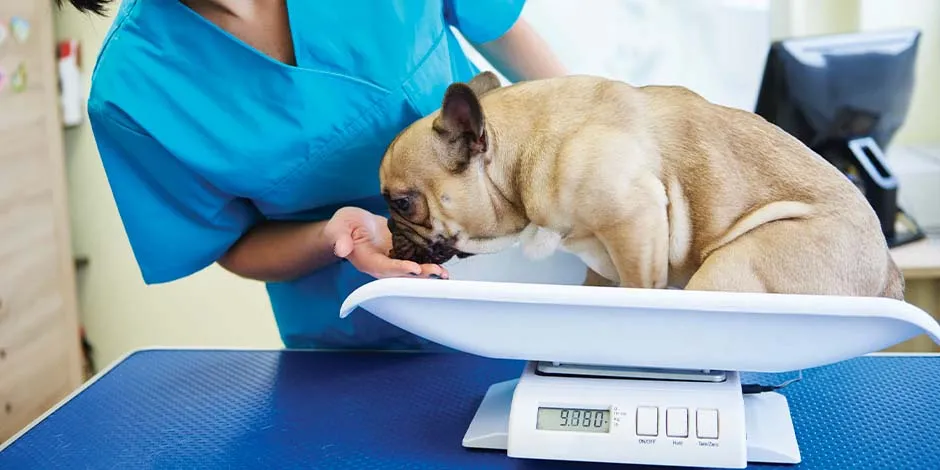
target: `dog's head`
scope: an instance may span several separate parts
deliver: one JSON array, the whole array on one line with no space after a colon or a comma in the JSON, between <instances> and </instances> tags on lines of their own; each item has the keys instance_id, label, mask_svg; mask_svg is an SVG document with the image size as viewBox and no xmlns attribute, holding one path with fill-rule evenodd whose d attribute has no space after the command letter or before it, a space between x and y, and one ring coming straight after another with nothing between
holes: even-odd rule
<instances>
[{"instance_id":1,"label":"dog's head","mask_svg":"<svg viewBox=\"0 0 940 470\"><path fill-rule=\"evenodd\" d=\"M381 191L390 209L389 226L393 241L392 257L421 263L442 264L455 256L463 258L475 254L496 252L512 243L512 236L524 228L521 218L495 187L487 171L500 171L489 164L500 156L493 139L493 129L486 120L481 97L500 86L498 78L490 72L483 72L467 83L455 83L447 89L441 107L435 112L409 126L399 134L387 149L380 167Z\"/></svg>"}]
</instances>

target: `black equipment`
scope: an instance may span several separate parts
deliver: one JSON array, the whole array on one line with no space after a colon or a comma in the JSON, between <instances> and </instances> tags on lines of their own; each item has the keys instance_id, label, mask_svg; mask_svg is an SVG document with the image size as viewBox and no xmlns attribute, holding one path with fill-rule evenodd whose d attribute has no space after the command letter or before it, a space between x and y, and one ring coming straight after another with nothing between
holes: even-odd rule
<instances>
[{"instance_id":1,"label":"black equipment","mask_svg":"<svg viewBox=\"0 0 940 470\"><path fill-rule=\"evenodd\" d=\"M882 153L906 118L914 86L915 64L921 31L909 30L817 36L776 41L770 47L755 112L797 138L839 169L857 185L877 214L889 246L894 247L924 238L924 231L897 204L898 183Z\"/></svg>"}]
</instances>

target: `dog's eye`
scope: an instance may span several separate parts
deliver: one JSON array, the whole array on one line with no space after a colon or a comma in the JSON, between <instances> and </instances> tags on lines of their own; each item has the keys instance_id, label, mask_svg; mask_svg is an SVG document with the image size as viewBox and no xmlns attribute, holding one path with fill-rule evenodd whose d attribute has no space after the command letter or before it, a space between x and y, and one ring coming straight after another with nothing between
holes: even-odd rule
<instances>
[{"instance_id":1,"label":"dog's eye","mask_svg":"<svg viewBox=\"0 0 940 470\"><path fill-rule=\"evenodd\" d=\"M393 205L396 210L402 213L406 213L410 211L411 207L411 203L410 198L405 197L403 198L394 199L392 202Z\"/></svg>"}]
</instances>

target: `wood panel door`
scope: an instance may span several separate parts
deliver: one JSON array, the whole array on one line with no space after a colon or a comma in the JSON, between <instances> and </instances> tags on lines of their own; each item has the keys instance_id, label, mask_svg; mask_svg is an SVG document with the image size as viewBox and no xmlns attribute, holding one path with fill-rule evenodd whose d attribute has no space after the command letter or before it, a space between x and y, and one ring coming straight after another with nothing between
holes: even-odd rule
<instances>
[{"instance_id":1,"label":"wood panel door","mask_svg":"<svg viewBox=\"0 0 940 470\"><path fill-rule=\"evenodd\" d=\"M82 368L70 234L61 121L59 111L52 0L1 0L0 7L3 40L0 44L0 72L4 83L0 88L0 442L5 441L61 400L82 383Z\"/></svg>"}]
</instances>

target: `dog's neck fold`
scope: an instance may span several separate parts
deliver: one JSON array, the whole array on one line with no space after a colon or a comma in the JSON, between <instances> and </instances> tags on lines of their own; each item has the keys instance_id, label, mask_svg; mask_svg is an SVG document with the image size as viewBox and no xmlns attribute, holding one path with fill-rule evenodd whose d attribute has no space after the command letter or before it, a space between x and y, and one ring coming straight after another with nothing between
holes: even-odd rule
<instances>
[{"instance_id":1,"label":"dog's neck fold","mask_svg":"<svg viewBox=\"0 0 940 470\"><path fill-rule=\"evenodd\" d=\"M490 150L482 162L484 173L488 182L500 200L493 203L511 206L512 210L521 215L525 215L525 209L523 201L521 188L524 183L522 176L523 160L525 156L521 146L514 144L524 138L519 131L508 136L505 130L513 127L499 126L497 121L487 123L486 129L489 139Z\"/></svg>"},{"instance_id":2,"label":"dog's neck fold","mask_svg":"<svg viewBox=\"0 0 940 470\"><path fill-rule=\"evenodd\" d=\"M545 135L538 121L538 113L524 113L512 112L495 99L485 104L486 127L489 138L490 150L483 162L485 175L494 192L498 193L504 205L509 206L516 216L525 219L526 224L543 222L533 211L539 211L534 207L530 207L527 195L533 191L549 190L549 188L528 188L534 184L539 185L544 181L545 172L554 173L553 165L556 155L543 153L545 149L551 153L555 146L550 143L551 138ZM532 151L541 148L543 151Z\"/></svg>"}]
</instances>

